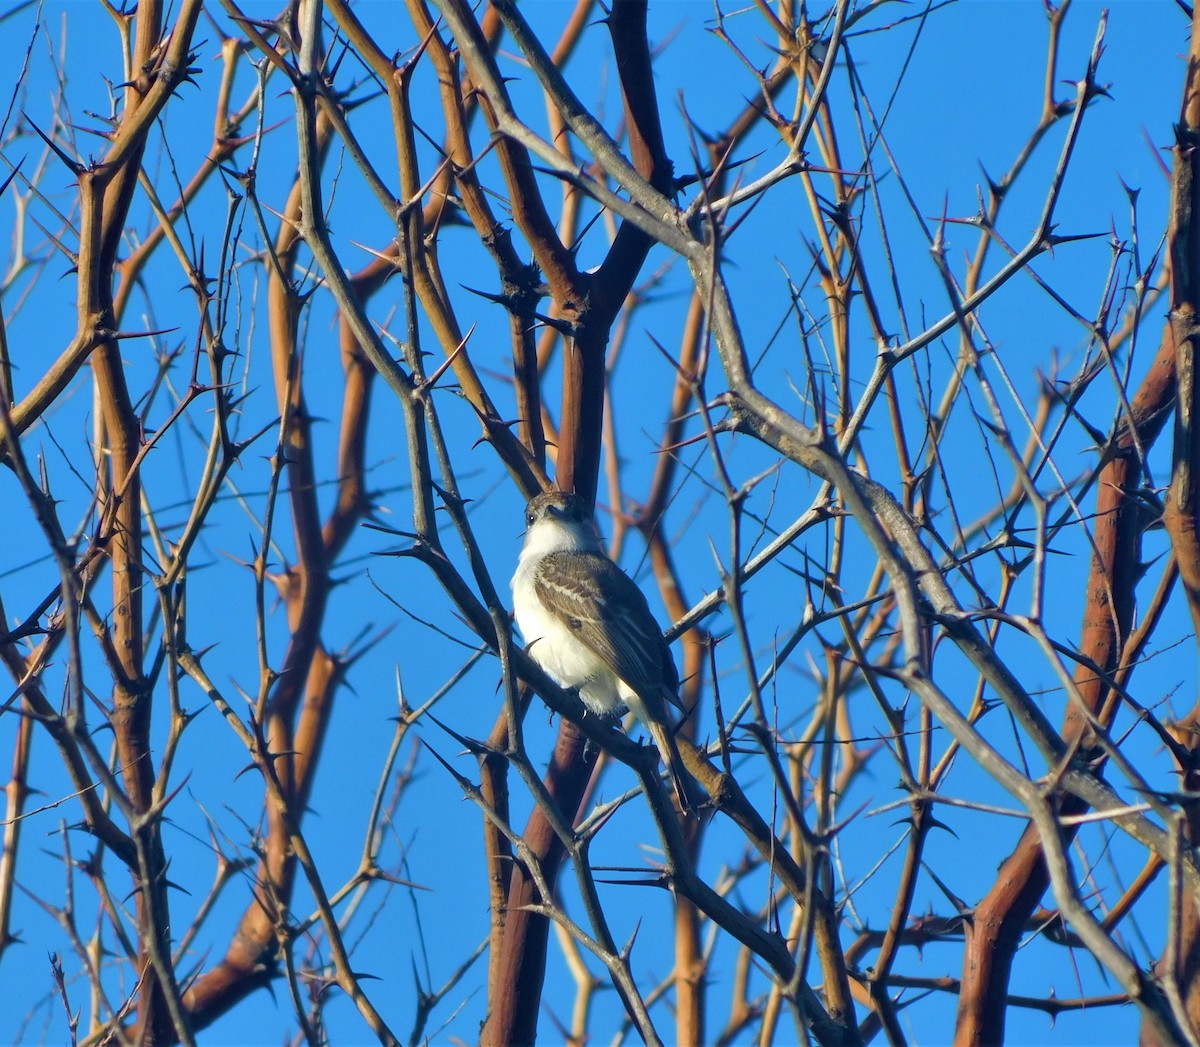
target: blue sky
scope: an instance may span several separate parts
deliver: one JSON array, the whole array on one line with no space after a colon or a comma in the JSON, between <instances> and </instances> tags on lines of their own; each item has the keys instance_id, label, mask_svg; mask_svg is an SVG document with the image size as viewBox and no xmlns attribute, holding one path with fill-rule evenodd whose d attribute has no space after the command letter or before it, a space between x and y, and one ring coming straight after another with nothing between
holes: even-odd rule
<instances>
[{"instance_id":1,"label":"blue sky","mask_svg":"<svg viewBox=\"0 0 1200 1047\"><path fill-rule=\"evenodd\" d=\"M850 41L858 73L875 108L890 104L886 141L913 199L911 210L891 172L879 184L909 323L918 328L947 309L921 224L975 215L981 178L1005 172L1036 122L1041 100L1046 32L1043 6L1030 0L962 0L917 19L918 6L883 6ZM306 827L327 884L339 885L356 867L369 805L392 737L398 672L413 706L433 695L467 661L469 634L418 563L373 556L391 547L385 535L363 529L342 561L324 640L335 651L392 626L390 634L354 662L333 723ZM1142 257L1155 252L1165 229L1168 160L1188 38L1187 20L1172 2L1111 2L1100 79L1112 87L1089 111L1057 213L1060 233L1102 235L1039 258L1033 269L1081 313L1092 316L1111 258L1107 234L1132 235L1127 185L1136 189ZM365 986L403 1038L414 1016L414 971L425 989L436 988L487 933L486 886L481 876L479 814L433 759L416 749L414 774L390 824L384 861L420 888L375 886L350 924L356 968L378 977ZM249 571L267 480L267 444L243 461L203 540L189 589L196 647L215 644L211 671L222 687L254 689L257 667ZM773 343L792 279L816 314L824 306L810 280L812 221L797 185L783 184L755 208L730 243L728 277L748 346L772 346L760 376L780 399L803 382L804 358L794 345ZM243 855L261 792L238 740L205 708L174 772L183 789L166 832L181 917L198 906L214 876L213 838ZM50 54L66 54L66 96L75 125L95 127L114 74L116 35L98 4L48 3L0 22L0 58L12 78L25 60L38 10L42 20L15 109L44 129L52 127L56 90ZM681 171L690 166L684 110L706 130L724 126L750 90L741 66L712 32L713 5L682 0L651 5L651 37L668 42L655 65L669 151ZM649 344L675 345L691 282L678 264L664 272L653 309L639 315L613 379L628 490L636 495L651 473L669 366ZM1016 280L984 312L987 334L1014 381L1013 398L1030 403L1053 356L1072 375L1086 354L1086 332L1030 280ZM521 532L520 496L501 476L466 404L447 390L437 400L492 579L505 591ZM62 1010L53 998L45 952L68 950L51 917L26 898L15 921L24 944L6 950L0 1039L63 1040ZM45 267L5 281L4 311L21 389L61 350L74 328L72 281L63 258L43 251ZM838 839L847 880L862 882L854 904L877 918L886 911L899 813L870 814L901 795L883 763L841 800L844 814L863 808ZM938 814L958 835L934 834L926 858L967 901L984 892L1022 823L948 808ZM64 521L83 520L89 500L82 457L91 416L91 388L80 378L26 443L45 452ZM466 231L447 230L442 251L454 299L480 370L503 371L510 354L502 315L463 287L490 289L495 277ZM0 479L0 592L13 619L55 575L7 471ZM208 145L217 42L204 28L198 88L185 87L163 122L161 147L147 162L167 186L172 162L184 180ZM603 889L618 941L637 934L636 965L648 986L671 969L668 896L616 883ZM183 332L127 345L131 368L143 374L153 354L195 334L195 307L165 254L146 274L153 293L137 299L125 327ZM672 515L691 600L717 585L712 550L729 551L724 517L702 486L687 487ZM343 157L334 155L326 176L337 243L351 269L389 241L386 223ZM260 273L241 268L238 343L244 355L245 435L271 421ZM55 905L65 898L60 826L78 818L69 801L28 819L18 880ZM379 389L369 453L381 514L403 529L408 507L398 407ZM307 317L306 382L313 414L336 419L339 382L332 305L318 293ZM175 527L196 468L194 436L180 426L148 462L148 489L164 520ZM257 995L201 1036L204 1043L278 1042L295 1025L283 987ZM486 736L498 710L495 661L485 656L438 706L437 717L467 736ZM619 109L607 32L593 24L567 72L575 91L614 127ZM1076 996L1077 984L1046 981L1046 969L1077 976L1087 993L1116 991L1085 954L1070 962L1031 935L1026 951L1049 959L1018 963L1013 993ZM1000 231L1020 246L1033 230L1062 141L1062 126L1050 133L1006 205ZM791 575L779 568L752 583L752 629L764 649L801 616ZM276 206L296 164L290 102L277 81L266 120L284 122L265 142L259 193ZM436 1041L474 1041L484 1009L485 961L480 961L435 1013ZM963 414L950 465L965 518L993 496L976 426ZM645 867L650 829L635 801L596 840L595 865ZM1132 1007L1059 1018L1055 1043L1129 1043L1137 1036ZM1162 653L1142 680L1148 705L1180 688L1179 713L1195 689L1195 655L1187 644ZM1082 76L1103 7L1080 1L1068 17L1059 66L1064 82ZM205 965L217 958L249 890L244 880L230 887L198 938L192 960ZM908 1010L912 1043L949 1042L955 999L944 995ZM215 183L190 216L191 243L218 244L228 201ZM1087 560L1077 552L1050 598L1048 618L1074 624ZM789 720L801 722L813 704L803 658L781 674L776 695ZM568 1017L572 986L552 940L542 1042L554 1042L551 1014ZM67 171L50 161L33 212L56 229L49 204L69 210L74 192ZM394 5L363 3L363 18L401 53L416 44ZM981 802L1013 804L961 757L947 791ZM39 737L31 777L48 805L68 792L48 743ZM907 973L956 977L959 949L936 945L903 958ZM701 871L714 882L742 851L731 829L714 826ZM806 506L816 484L793 471L772 490L780 520ZM366 1042L367 1032L349 1004L335 999L326 1012L333 1043ZM723 1017L735 950L723 938L712 960L714 1024ZM1045 1016L1013 1008L1009 1042L1043 1043L1052 1033ZM536 705L527 720L527 747L540 767L557 729ZM744 479L774 460L740 436L727 447L732 468ZM947 224L947 259L960 273L977 237L969 226ZM610 1040L622 1016L614 993L603 991L596 1005L595 1039ZM42 151L29 134L5 141L4 158L28 174ZM382 105L364 108L361 126L383 128L372 148L381 170L392 171ZM475 772L455 742L430 726L421 738L467 775ZM535 88L527 71L508 54L501 61L519 107ZM955 351L954 339L930 347L917 366L944 375ZM769 168L784 150L760 134L746 178ZM567 6L541 0L523 8L538 27L554 27ZM1130 949L1144 961L1160 948L1166 912ZM750 14L730 12L729 26L749 48L763 32ZM875 348L860 325L854 380L869 376ZM912 912L945 911L946 899L925 879ZM1119 835L1110 842L1112 862L1136 869L1136 849ZM720 667L735 705L740 667L731 644ZM753 876L737 889L747 906L761 904L770 885ZM0 243L17 230L17 213L10 196L0 201ZM401 304L397 281L372 309L380 323ZM281 659L286 626L277 610L269 621L270 650ZM599 262L607 241L596 233L580 249L584 267ZM100 154L104 143L60 128L82 156ZM653 583L632 542L622 566L649 586ZM1056 686L1048 666L1029 666L1028 688ZM1077 433L1059 455L1065 471L1086 451ZM874 563L848 564L847 588L862 587ZM83 934L95 919L94 898L77 891ZM609 799L631 783L618 767L601 786ZM0 715L0 752L10 748L15 718ZM824 555L819 534L786 562ZM328 424L316 437L328 463L337 428ZM1161 302L1146 329L1146 359L1165 310ZM1190 629L1179 617L1159 635L1187 641ZM710 467L702 444L684 454L701 473ZM847 76L836 75L831 99L846 104ZM93 662L88 684L103 693L103 667ZM881 452L871 462L885 483L892 467ZM1046 694L1052 721L1061 716L1062 694ZM165 391L151 415L162 422L172 406ZM522 825L530 801L514 797L514 821ZM203 710L203 695L184 687L185 705ZM406 605L430 625L399 614L388 598ZM276 535L285 556L292 540L286 524ZM644 276L670 261L654 251ZM765 801L767 784L752 770L752 786ZM75 982L73 1005L85 1003L85 982ZM75 833L71 848L78 859L88 842ZM294 910L303 915L311 902L299 891ZM1092 422L1107 424L1102 396Z\"/></svg>"}]
</instances>

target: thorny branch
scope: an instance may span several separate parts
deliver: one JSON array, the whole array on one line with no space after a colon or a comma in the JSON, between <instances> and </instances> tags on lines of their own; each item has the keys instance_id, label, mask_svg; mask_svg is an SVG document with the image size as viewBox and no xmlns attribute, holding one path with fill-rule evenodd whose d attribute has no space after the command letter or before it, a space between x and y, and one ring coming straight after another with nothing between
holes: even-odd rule
<instances>
[{"instance_id":1,"label":"thorny branch","mask_svg":"<svg viewBox=\"0 0 1200 1047\"><path fill-rule=\"evenodd\" d=\"M57 936L40 996L9 968L25 1018L82 1042L193 1043L207 1027L253 1014L260 990L283 980L287 1032L313 1044L350 1034L531 1043L552 1024L569 1043L634 1032L647 1042L904 1042L907 1027L950 1028L963 1044L998 1041L1026 1009L1066 1023L1129 1002L1148 1044L1200 1039L1200 870L1195 853L1196 709L1171 705L1176 663L1200 622L1195 371L1200 32L1193 24L1163 215L1150 215L1133 188L1106 241L1064 227L1062 215L1093 207L1083 156L1109 102L1106 33L1131 31L1102 16L1087 54L1073 47L1071 3L1046 7L1044 58L1024 139L1007 159L988 141L976 214L956 218L942 201L963 191L931 174L904 138L906 91L932 62L925 37L945 13L872 3L718 5L685 44L662 38L661 10L632 0L562 7L410 0L400 8L297 0L270 21L235 0L101 8L116 41L92 96L65 27L98 37L78 7L55 29L37 8L9 89L25 110L3 131L12 235L0 322L0 430L6 558L0 562L0 656L13 684L0 706L11 756L0 858L0 959L14 965L46 915ZM677 746L706 799L696 814L676 810L654 750L545 677L511 629L508 594L523 501L553 484L591 499L615 557L656 599L683 672ZM45 825L66 877L54 887L32 842ZM1046 974L1043 996L1011 991L1022 965ZM946 151L971 136L927 119ZM973 85L984 126L994 84ZM944 973L915 969L930 942ZM722 106L698 88L720 79Z\"/></svg>"}]
</instances>

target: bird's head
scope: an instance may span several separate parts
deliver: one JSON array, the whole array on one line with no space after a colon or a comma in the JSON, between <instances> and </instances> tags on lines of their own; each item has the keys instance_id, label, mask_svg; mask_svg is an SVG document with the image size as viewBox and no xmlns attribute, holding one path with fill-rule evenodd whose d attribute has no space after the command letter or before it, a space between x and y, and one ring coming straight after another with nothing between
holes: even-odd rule
<instances>
[{"instance_id":1,"label":"bird's head","mask_svg":"<svg viewBox=\"0 0 1200 1047\"><path fill-rule=\"evenodd\" d=\"M526 528L525 537L525 549L537 549L541 554L558 551L592 552L601 550L601 543L587 502L577 494L552 491L538 495L528 503L525 513Z\"/></svg>"}]
</instances>

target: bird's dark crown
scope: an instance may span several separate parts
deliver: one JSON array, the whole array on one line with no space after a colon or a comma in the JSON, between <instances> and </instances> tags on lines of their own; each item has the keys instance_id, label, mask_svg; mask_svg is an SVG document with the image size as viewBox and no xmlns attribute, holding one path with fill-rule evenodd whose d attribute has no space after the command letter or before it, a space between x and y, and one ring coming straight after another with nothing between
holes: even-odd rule
<instances>
[{"instance_id":1,"label":"bird's dark crown","mask_svg":"<svg viewBox=\"0 0 1200 1047\"><path fill-rule=\"evenodd\" d=\"M548 515L566 521L590 523L591 514L586 500L579 495L571 492L548 491L537 496L528 503L525 516L527 525L531 526L538 520Z\"/></svg>"}]
</instances>

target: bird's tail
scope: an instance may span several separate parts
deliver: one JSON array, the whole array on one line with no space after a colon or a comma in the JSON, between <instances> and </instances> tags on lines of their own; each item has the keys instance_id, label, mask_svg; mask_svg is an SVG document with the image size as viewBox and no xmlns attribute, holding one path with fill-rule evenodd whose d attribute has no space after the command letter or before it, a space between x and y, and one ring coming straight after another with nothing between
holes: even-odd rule
<instances>
[{"instance_id":1,"label":"bird's tail","mask_svg":"<svg viewBox=\"0 0 1200 1047\"><path fill-rule=\"evenodd\" d=\"M671 729L663 723L651 721L648 726L663 761L668 770L679 805L684 813L697 814L696 787L692 782L692 778L685 767Z\"/></svg>"}]
</instances>

